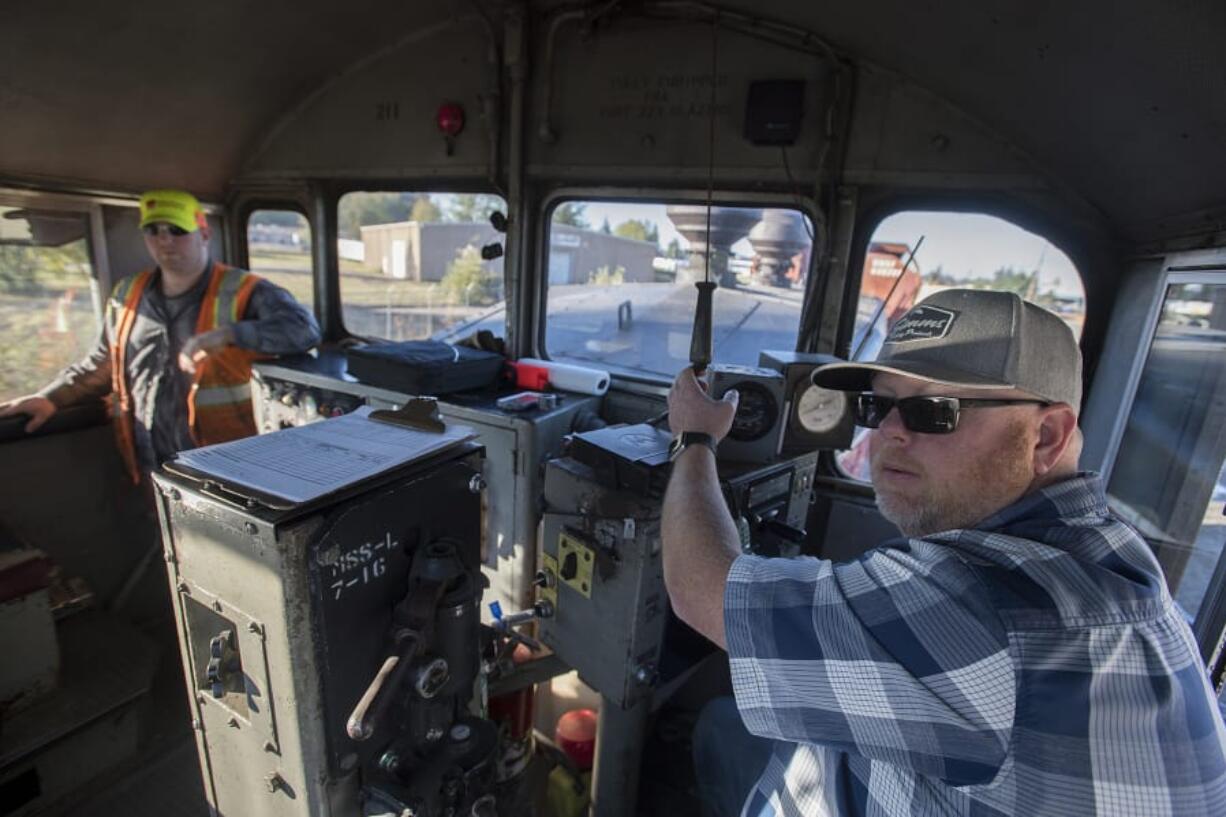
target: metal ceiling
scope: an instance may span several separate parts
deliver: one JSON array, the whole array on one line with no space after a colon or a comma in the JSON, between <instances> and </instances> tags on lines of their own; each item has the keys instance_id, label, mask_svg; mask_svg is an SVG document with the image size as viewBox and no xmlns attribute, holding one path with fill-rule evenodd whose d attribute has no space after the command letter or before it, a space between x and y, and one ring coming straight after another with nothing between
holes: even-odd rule
<instances>
[{"instance_id":1,"label":"metal ceiling","mask_svg":"<svg viewBox=\"0 0 1226 817\"><path fill-rule=\"evenodd\" d=\"M737 0L732 5L810 28L852 56L897 71L982 120L1102 210L1123 234L1148 233L1165 219L1226 206L1226 48L1226 4L1220 0L1055 2L892 0L817 3L810 0ZM109 3L63 0L56 2L8 4L0 16L0 176L73 180L115 190L172 183L217 196L242 165L242 158L284 113L339 71L415 30L473 10L472 0L418 0L396 3L353 0L343 3L232 0L180 6L143 0Z\"/></svg>"}]
</instances>

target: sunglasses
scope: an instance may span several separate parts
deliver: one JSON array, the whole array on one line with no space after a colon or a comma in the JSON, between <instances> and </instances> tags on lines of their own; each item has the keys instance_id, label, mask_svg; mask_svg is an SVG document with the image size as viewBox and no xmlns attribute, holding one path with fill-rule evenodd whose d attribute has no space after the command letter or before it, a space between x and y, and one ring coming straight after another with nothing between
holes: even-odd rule
<instances>
[{"instance_id":1,"label":"sunglasses","mask_svg":"<svg viewBox=\"0 0 1226 817\"><path fill-rule=\"evenodd\" d=\"M854 422L860 426L872 429L878 428L895 406L905 428L913 432L929 434L950 434L956 430L961 410L967 408L992 407L1027 404L1050 405L1048 401L1033 399L979 399L933 396L915 396L900 399L871 393L862 393L856 396Z\"/></svg>"},{"instance_id":2,"label":"sunglasses","mask_svg":"<svg viewBox=\"0 0 1226 817\"><path fill-rule=\"evenodd\" d=\"M188 231L176 225L159 223L145 225L142 229L144 233L150 237L158 237L163 229L167 231L171 236L180 237L187 235Z\"/></svg>"}]
</instances>

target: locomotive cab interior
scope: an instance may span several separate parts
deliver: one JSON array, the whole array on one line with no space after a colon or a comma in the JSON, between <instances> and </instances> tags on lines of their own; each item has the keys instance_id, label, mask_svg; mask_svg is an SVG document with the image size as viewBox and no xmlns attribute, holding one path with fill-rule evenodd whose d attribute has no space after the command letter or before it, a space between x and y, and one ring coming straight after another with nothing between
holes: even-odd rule
<instances>
[{"instance_id":1,"label":"locomotive cab interior","mask_svg":"<svg viewBox=\"0 0 1226 817\"><path fill-rule=\"evenodd\" d=\"M183 471L130 485L102 402L65 409L33 434L20 416L0 418L0 646L16 657L0 698L0 815L141 813L319 815L545 813L551 769L573 762L553 745L559 716L579 706L597 710L594 777L572 774L598 814L699 814L689 769L690 731L705 701L730 691L726 656L670 613L660 562L659 509L668 474L667 388L691 357L699 284L713 284L709 389L740 393L740 411L718 455L721 485L746 553L850 560L897 532L877 510L848 396L813 386L812 369L835 359L871 360L892 323L923 295L952 286L1010 289L1057 312L1077 334L1085 362L1081 468L1103 473L1113 509L1147 537L1192 628L1220 702L1226 670L1226 163L1222 158L1226 15L1219 5L1080 4L1075 7L955 4L923 8L896 0L826 6L789 1L604 3L469 1L229 4L176 9L136 0L121 8L75 1L7 10L0 34L0 402L36 391L97 342L108 292L148 265L136 202L142 190L180 187L199 196L211 229L211 255L278 283L315 314L324 338L311 353L257 361L250 386L259 435L294 433L435 397L438 419L473 433L458 449L399 464L365 484L288 508L233 494ZM456 355L431 376L362 357L372 348L414 343Z\"/></svg>"}]
</instances>

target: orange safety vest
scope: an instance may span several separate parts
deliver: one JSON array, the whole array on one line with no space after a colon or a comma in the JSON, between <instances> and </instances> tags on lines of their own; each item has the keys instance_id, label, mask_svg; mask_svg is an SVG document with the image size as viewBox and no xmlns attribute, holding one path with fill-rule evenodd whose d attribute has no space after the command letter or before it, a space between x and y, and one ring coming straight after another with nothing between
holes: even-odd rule
<instances>
[{"instance_id":1,"label":"orange safety vest","mask_svg":"<svg viewBox=\"0 0 1226 817\"><path fill-rule=\"evenodd\" d=\"M227 346L208 355L196 368L187 400L188 426L193 442L198 446L224 442L257 434L250 389L251 363L261 355L233 346ZM126 370L127 345L138 313L140 301L154 273L151 269L118 283L112 295L111 313L112 419L120 453L134 484L141 481L135 448L134 417ZM197 334L240 321L255 286L261 279L255 274L214 262L195 329ZM123 304L116 311L114 304Z\"/></svg>"}]
</instances>

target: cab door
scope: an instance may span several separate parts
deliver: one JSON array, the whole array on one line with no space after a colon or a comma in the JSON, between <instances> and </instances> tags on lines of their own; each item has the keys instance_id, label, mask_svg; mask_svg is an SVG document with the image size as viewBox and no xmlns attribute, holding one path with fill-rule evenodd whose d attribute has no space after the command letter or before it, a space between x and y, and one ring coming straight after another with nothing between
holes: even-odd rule
<instances>
[{"instance_id":1,"label":"cab door","mask_svg":"<svg viewBox=\"0 0 1226 817\"><path fill-rule=\"evenodd\" d=\"M1133 525L1150 544L1165 573L1171 593L1191 625L1221 701L1226 671L1226 254L1218 251L1169 257L1152 285L1145 315L1132 323L1140 327L1129 365L1101 371L1104 390L1127 398L1115 404L1125 406L1103 455L1102 470L1109 475L1107 493L1113 511Z\"/></svg>"}]
</instances>

